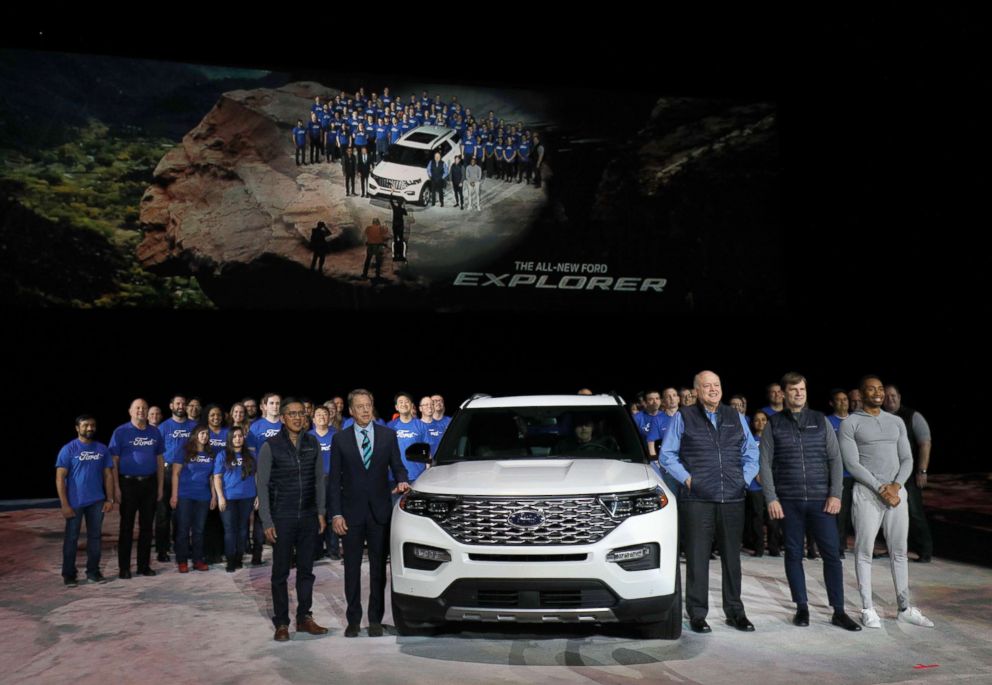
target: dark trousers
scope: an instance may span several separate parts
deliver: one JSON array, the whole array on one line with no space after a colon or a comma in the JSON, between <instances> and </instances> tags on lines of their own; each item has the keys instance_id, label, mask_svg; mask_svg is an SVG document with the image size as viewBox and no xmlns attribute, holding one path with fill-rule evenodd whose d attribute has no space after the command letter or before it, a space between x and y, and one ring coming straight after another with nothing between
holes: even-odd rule
<instances>
[{"instance_id":1,"label":"dark trousers","mask_svg":"<svg viewBox=\"0 0 992 685\"><path fill-rule=\"evenodd\" d=\"M295 158L296 164L298 167L301 163L305 165L307 161L306 158L306 148L297 146L295 149Z\"/></svg>"},{"instance_id":2,"label":"dark trousers","mask_svg":"<svg viewBox=\"0 0 992 685\"><path fill-rule=\"evenodd\" d=\"M74 508L75 516L66 520L63 550L62 577L67 578L77 578L76 559L79 538L83 521L85 520L87 533L87 554L86 575L92 575L100 572L102 522L104 515L102 509L104 503L102 500L83 507Z\"/></svg>"},{"instance_id":3,"label":"dark trousers","mask_svg":"<svg viewBox=\"0 0 992 685\"><path fill-rule=\"evenodd\" d=\"M170 501L172 492L171 471L167 469L163 491L163 498L156 503L155 516L155 546L158 554L166 554L171 550L173 540L174 514Z\"/></svg>"},{"instance_id":4,"label":"dark trousers","mask_svg":"<svg viewBox=\"0 0 992 685\"><path fill-rule=\"evenodd\" d=\"M368 182L369 174L360 174L360 180L361 194L364 198L369 193L367 192L368 188Z\"/></svg>"},{"instance_id":5,"label":"dark trousers","mask_svg":"<svg viewBox=\"0 0 992 685\"><path fill-rule=\"evenodd\" d=\"M298 622L311 612L312 602L312 593L315 577L313 573L314 541L319 527L316 515L299 518L273 519L276 532L276 541L273 548L273 561L271 581L274 614L273 621L275 626L289 626L289 616L288 580L295 549L296 569L296 591L298 603L296 615Z\"/></svg>"},{"instance_id":6,"label":"dark trousers","mask_svg":"<svg viewBox=\"0 0 992 685\"><path fill-rule=\"evenodd\" d=\"M455 204L461 208L463 208L464 204L463 188L461 183L452 184L453 189Z\"/></svg>"},{"instance_id":7,"label":"dark trousers","mask_svg":"<svg viewBox=\"0 0 992 685\"><path fill-rule=\"evenodd\" d=\"M333 530L332 526L328 523L322 537L323 539L318 541L318 549L323 548L328 555L335 553L340 553L341 543L339 536ZM330 480L325 477L325 502L330 502ZM332 517L328 511L325 519L330 522Z\"/></svg>"},{"instance_id":8,"label":"dark trousers","mask_svg":"<svg viewBox=\"0 0 992 685\"><path fill-rule=\"evenodd\" d=\"M793 600L798 605L806 605L808 601L803 563L803 543L808 532L812 532L823 561L824 582L827 589L829 604L837 610L843 610L844 602L842 565L840 560L835 516L823 511L825 501L780 499L784 515L782 526L784 535L785 569Z\"/></svg>"},{"instance_id":9,"label":"dark trousers","mask_svg":"<svg viewBox=\"0 0 992 685\"><path fill-rule=\"evenodd\" d=\"M767 547L769 552L775 555L779 554L781 549L782 537L780 522L768 515L766 503L763 491L747 491L746 498L746 522L744 536L744 546L754 550L756 556L762 556L765 550L766 538L765 529L767 525Z\"/></svg>"},{"instance_id":10,"label":"dark trousers","mask_svg":"<svg viewBox=\"0 0 992 685\"><path fill-rule=\"evenodd\" d=\"M542 183L541 166L535 163L533 168L534 170L534 182L536 187L540 188Z\"/></svg>"},{"instance_id":11,"label":"dark trousers","mask_svg":"<svg viewBox=\"0 0 992 685\"><path fill-rule=\"evenodd\" d=\"M355 174L353 173L351 174L346 174L345 183L346 181L346 195L352 195L356 194L355 187Z\"/></svg>"},{"instance_id":12,"label":"dark trousers","mask_svg":"<svg viewBox=\"0 0 992 685\"><path fill-rule=\"evenodd\" d=\"M930 558L933 553L933 543L929 525L923 507L922 491L917 485L915 480L916 476L912 474L905 484L909 515L908 549L914 551L922 558Z\"/></svg>"},{"instance_id":13,"label":"dark trousers","mask_svg":"<svg viewBox=\"0 0 992 685\"><path fill-rule=\"evenodd\" d=\"M843 487L841 501L841 508L836 520L838 532L838 546L840 554L844 554L846 550L848 537L853 530L851 513L852 509L854 478L850 476L846 476L843 480Z\"/></svg>"},{"instance_id":14,"label":"dark trousers","mask_svg":"<svg viewBox=\"0 0 992 685\"><path fill-rule=\"evenodd\" d=\"M359 625L363 614L361 599L361 568L364 544L368 547L370 581L368 615L369 623L381 623L384 613L384 596L386 580L386 555L388 550L389 526L377 523L370 516L363 522L348 521L348 532L343 538L345 577L345 590L347 605L346 616L348 625Z\"/></svg>"},{"instance_id":15,"label":"dark trousers","mask_svg":"<svg viewBox=\"0 0 992 685\"><path fill-rule=\"evenodd\" d=\"M241 499L227 500L225 511L220 514L224 529L224 552L228 563L240 563L244 555L246 543L249 532L249 520L254 507L254 497Z\"/></svg>"},{"instance_id":16,"label":"dark trousers","mask_svg":"<svg viewBox=\"0 0 992 685\"><path fill-rule=\"evenodd\" d=\"M708 612L709 562L714 540L719 551L722 570L723 607L727 617L732 619L744 614L744 607L741 601L741 576L740 549L744 520L744 501L722 503L682 500L679 504L680 525L683 533L682 540L686 555L686 586L685 601L686 611L690 619L704 619Z\"/></svg>"},{"instance_id":17,"label":"dark trousers","mask_svg":"<svg viewBox=\"0 0 992 685\"><path fill-rule=\"evenodd\" d=\"M175 550L177 563L187 563L190 558L190 540L192 536L192 558L194 562L205 562L204 545L204 531L210 502L184 498L179 498L176 510L176 533Z\"/></svg>"},{"instance_id":18,"label":"dark trousers","mask_svg":"<svg viewBox=\"0 0 992 685\"><path fill-rule=\"evenodd\" d=\"M317 141L312 141L310 144L310 163L319 162L321 156L322 148L321 144Z\"/></svg>"},{"instance_id":19,"label":"dark trousers","mask_svg":"<svg viewBox=\"0 0 992 685\"><path fill-rule=\"evenodd\" d=\"M528 184L531 182L533 164L529 160L520 160L518 163L518 182L525 177Z\"/></svg>"},{"instance_id":20,"label":"dark trousers","mask_svg":"<svg viewBox=\"0 0 992 685\"><path fill-rule=\"evenodd\" d=\"M444 204L444 181L438 181L430 180L431 198L431 204L436 205L436 195L440 195L440 203L443 208Z\"/></svg>"},{"instance_id":21,"label":"dark trousers","mask_svg":"<svg viewBox=\"0 0 992 685\"><path fill-rule=\"evenodd\" d=\"M367 277L370 265L373 259L375 260L375 266L376 278L381 277L381 270L385 248L385 244L367 244L367 253L363 269L363 277Z\"/></svg>"},{"instance_id":22,"label":"dark trousers","mask_svg":"<svg viewBox=\"0 0 992 685\"><path fill-rule=\"evenodd\" d=\"M131 478L121 475L119 479L119 485L121 493L120 514L120 527L118 543L118 552L119 570L123 571L130 570L130 561L133 538L133 531L136 517L138 518L139 530L136 564L139 572L150 567L150 559L152 534L157 492L157 481L155 476L139 478Z\"/></svg>"},{"instance_id":23,"label":"dark trousers","mask_svg":"<svg viewBox=\"0 0 992 685\"><path fill-rule=\"evenodd\" d=\"M216 563L220 561L221 557L224 553L224 529L219 509L216 508L212 510L208 510L204 531L204 553L207 563Z\"/></svg>"},{"instance_id":24,"label":"dark trousers","mask_svg":"<svg viewBox=\"0 0 992 685\"><path fill-rule=\"evenodd\" d=\"M319 269L320 273L323 271L326 257L326 253L319 251L314 251L310 267L311 271Z\"/></svg>"},{"instance_id":25,"label":"dark trousers","mask_svg":"<svg viewBox=\"0 0 992 685\"><path fill-rule=\"evenodd\" d=\"M261 562L263 549L265 541L264 534L264 528L259 514L256 509L253 516L252 536L251 534L252 544L252 563Z\"/></svg>"}]
</instances>

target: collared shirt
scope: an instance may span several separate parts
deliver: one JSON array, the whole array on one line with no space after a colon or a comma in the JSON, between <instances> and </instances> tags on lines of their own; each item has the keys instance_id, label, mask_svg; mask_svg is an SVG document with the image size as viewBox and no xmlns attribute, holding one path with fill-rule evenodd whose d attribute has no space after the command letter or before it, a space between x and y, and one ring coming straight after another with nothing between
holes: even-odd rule
<instances>
[{"instance_id":1,"label":"collared shirt","mask_svg":"<svg viewBox=\"0 0 992 685\"><path fill-rule=\"evenodd\" d=\"M685 427L681 413L675 413L663 440L659 461L663 468L679 481L684 484L691 475L684 467L679 457L681 440ZM749 484L759 472L759 448L747 424L745 416L739 415L745 438L741 448L744 482ZM704 410L705 414L713 426L717 428L717 413Z\"/></svg>"},{"instance_id":2,"label":"collared shirt","mask_svg":"<svg viewBox=\"0 0 992 685\"><path fill-rule=\"evenodd\" d=\"M353 425L360 456L362 452L362 447L365 437L362 433L363 430L367 432L368 438L370 445L370 454L374 449L374 425L370 422L365 428L360 427L356 421Z\"/></svg>"}]
</instances>

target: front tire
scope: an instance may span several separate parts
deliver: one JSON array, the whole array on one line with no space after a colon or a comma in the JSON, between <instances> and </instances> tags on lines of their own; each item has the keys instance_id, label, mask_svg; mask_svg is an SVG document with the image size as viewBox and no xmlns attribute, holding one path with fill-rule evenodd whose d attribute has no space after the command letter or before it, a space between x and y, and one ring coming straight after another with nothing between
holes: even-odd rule
<instances>
[{"instance_id":1,"label":"front tire","mask_svg":"<svg viewBox=\"0 0 992 685\"><path fill-rule=\"evenodd\" d=\"M639 636L644 639L656 639L671 640L678 639L682 633L682 617L683 609L682 594L681 571L678 561L676 559L675 570L675 597L667 615L663 620L651 623L639 624L638 629Z\"/></svg>"}]
</instances>

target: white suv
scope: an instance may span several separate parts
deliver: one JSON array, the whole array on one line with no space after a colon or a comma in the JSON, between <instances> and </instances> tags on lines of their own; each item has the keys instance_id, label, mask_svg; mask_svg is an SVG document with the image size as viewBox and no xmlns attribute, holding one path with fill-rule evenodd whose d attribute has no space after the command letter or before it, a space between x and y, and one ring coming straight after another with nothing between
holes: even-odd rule
<instances>
[{"instance_id":1,"label":"white suv","mask_svg":"<svg viewBox=\"0 0 992 685\"><path fill-rule=\"evenodd\" d=\"M678 561L676 502L649 461L639 434L619 397L566 395L470 399L463 404L449 426L429 468L395 506L391 532L392 608L395 625L401 635L424 633L446 621L630 624L644 637L679 638L682 627L682 594ZM428 445L421 443L407 449L408 460L429 461Z\"/></svg>"},{"instance_id":2,"label":"white suv","mask_svg":"<svg viewBox=\"0 0 992 685\"><path fill-rule=\"evenodd\" d=\"M447 163L449 167L454 163L454 157L461 154L460 133L454 129L438 126L421 126L409 131L389 146L384 159L373 168L368 184L369 193L373 196L401 197L408 201L426 205L429 198L429 180L427 167L436 149L440 149L442 161Z\"/></svg>"}]
</instances>

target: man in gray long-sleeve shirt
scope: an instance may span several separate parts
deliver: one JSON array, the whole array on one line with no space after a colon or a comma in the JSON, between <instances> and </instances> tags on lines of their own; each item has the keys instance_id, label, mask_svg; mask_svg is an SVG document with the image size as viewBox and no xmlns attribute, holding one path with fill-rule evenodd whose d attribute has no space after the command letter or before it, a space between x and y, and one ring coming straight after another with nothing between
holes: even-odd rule
<instances>
[{"instance_id":1,"label":"man in gray long-sleeve shirt","mask_svg":"<svg viewBox=\"0 0 992 685\"><path fill-rule=\"evenodd\" d=\"M312 604L314 546L316 538L326 528L324 475L320 447L316 437L304 431L306 414L302 402L288 397L281 406L282 430L263 444L258 453L256 478L260 516L264 527L266 540L273 545L272 579L274 638L277 642L289 640L289 604L287 584L294 548L296 553L297 631L315 635L326 634L328 630L316 624L310 612Z\"/></svg>"},{"instance_id":2,"label":"man in gray long-sleeve shirt","mask_svg":"<svg viewBox=\"0 0 992 685\"><path fill-rule=\"evenodd\" d=\"M772 416L760 442L760 467L761 481L771 519L781 519L784 536L786 574L797 610L793 622L797 626L809 626L809 615L805 576L803 569L803 542L808 528L814 537L823 557L823 573L829 601L834 610L832 624L855 632L862 628L844 612L843 570L839 555L839 545L835 517L840 510L843 478L842 461L834 431L822 413L806 408L807 392L805 377L797 373L787 373L781 382L785 397L783 411Z\"/></svg>"},{"instance_id":3,"label":"man in gray long-sleeve shirt","mask_svg":"<svg viewBox=\"0 0 992 685\"><path fill-rule=\"evenodd\" d=\"M862 621L866 627L881 628L880 620L873 606L871 568L874 541L880 527L884 527L899 610L897 620L931 628L934 624L910 604L907 557L908 509L903 485L912 472L912 457L905 425L901 418L881 411L884 400L884 387L879 377L867 376L861 382L863 409L853 413L840 426L839 443L845 466L856 481L853 494L853 518L855 529L856 571L862 602Z\"/></svg>"},{"instance_id":4,"label":"man in gray long-sleeve shirt","mask_svg":"<svg viewBox=\"0 0 992 685\"><path fill-rule=\"evenodd\" d=\"M465 176L468 187L468 204L470 210L474 197L476 209L481 212L480 198L482 175L482 169L476 162L474 155L470 160L469 165L465 170Z\"/></svg>"}]
</instances>

